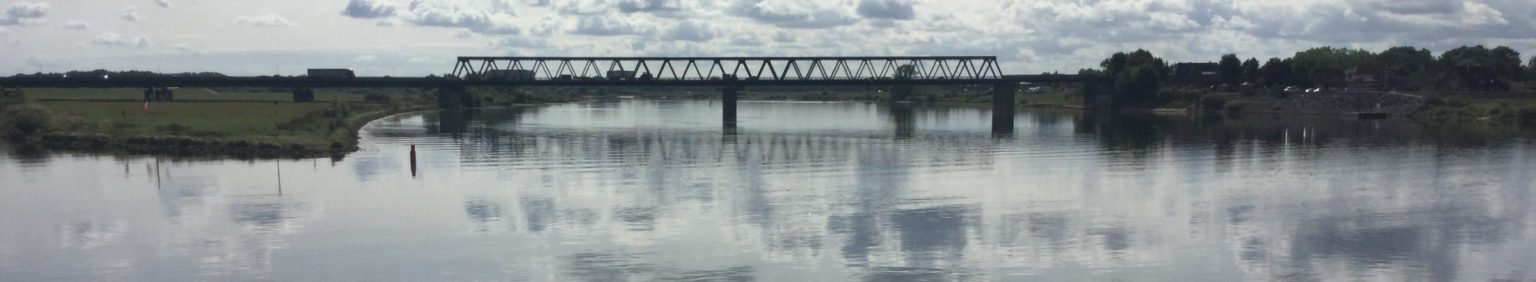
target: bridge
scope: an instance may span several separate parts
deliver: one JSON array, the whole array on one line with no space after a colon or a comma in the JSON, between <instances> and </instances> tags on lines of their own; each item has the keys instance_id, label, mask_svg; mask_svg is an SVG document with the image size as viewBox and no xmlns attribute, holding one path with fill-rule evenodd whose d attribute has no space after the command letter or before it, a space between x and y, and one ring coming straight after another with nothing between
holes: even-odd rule
<instances>
[{"instance_id":1,"label":"bridge","mask_svg":"<svg viewBox=\"0 0 1536 282\"><path fill-rule=\"evenodd\" d=\"M734 126L736 119L736 103L739 91L751 86L920 85L965 85L990 86L993 90L993 131L1012 131L1015 106L1014 93L1022 82L1042 83L1075 82L1104 84L1110 80L1106 77L1071 75L1004 75L995 56L861 56L857 57L458 57L451 76L418 78L329 76L321 77L292 77L270 76L246 77L179 77L169 76L130 78L62 77L22 77L0 78L0 87L23 88L145 88L145 100L170 100L170 87L269 87L292 88L295 102L313 101L313 88L339 87L354 88L437 88L440 107L450 109L462 107L459 101L468 86L708 86L721 87L724 108L722 117L727 126ZM1085 107L1092 107L1096 99L1085 99ZM1108 96L1097 92L1094 96Z\"/></svg>"}]
</instances>

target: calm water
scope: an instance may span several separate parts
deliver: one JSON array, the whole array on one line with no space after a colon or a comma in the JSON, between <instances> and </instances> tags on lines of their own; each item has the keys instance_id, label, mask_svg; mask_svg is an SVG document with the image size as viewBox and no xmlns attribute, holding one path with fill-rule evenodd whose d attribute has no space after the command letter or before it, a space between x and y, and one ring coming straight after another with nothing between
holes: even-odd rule
<instances>
[{"instance_id":1,"label":"calm water","mask_svg":"<svg viewBox=\"0 0 1536 282\"><path fill-rule=\"evenodd\" d=\"M1192 120L1186 117L1093 118L1069 113L1020 113L1014 134L992 135L988 110L889 107L856 103L741 103L739 128L721 127L718 102L629 101L473 112L405 114L374 122L363 130L362 151L340 160L177 160L155 157L41 153L6 147L0 165L0 281L93 280L468 281L479 280L724 280L728 281L913 280L1197 281L1294 280L1527 281L1536 278L1536 144L1528 139L1422 127L1404 122L1316 118L1275 122ZM408 160L413 143L420 161L414 177Z\"/></svg>"}]
</instances>

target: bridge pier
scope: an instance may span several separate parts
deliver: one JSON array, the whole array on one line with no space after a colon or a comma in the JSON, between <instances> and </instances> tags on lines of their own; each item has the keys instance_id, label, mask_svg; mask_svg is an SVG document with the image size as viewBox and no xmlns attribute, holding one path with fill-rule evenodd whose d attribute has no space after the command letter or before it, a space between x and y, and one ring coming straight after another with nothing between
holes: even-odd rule
<instances>
[{"instance_id":1,"label":"bridge pier","mask_svg":"<svg viewBox=\"0 0 1536 282\"><path fill-rule=\"evenodd\" d=\"M148 102L153 101L173 101L174 99L173 91L167 88L163 87L149 87L144 92L144 101Z\"/></svg>"},{"instance_id":2,"label":"bridge pier","mask_svg":"<svg viewBox=\"0 0 1536 282\"><path fill-rule=\"evenodd\" d=\"M1016 113L1016 104L1015 93L1018 88L1018 82L1004 82L995 84L993 88L992 123L992 130L994 134L1012 134L1014 127L1014 121Z\"/></svg>"},{"instance_id":3,"label":"bridge pier","mask_svg":"<svg viewBox=\"0 0 1536 282\"><path fill-rule=\"evenodd\" d=\"M722 112L723 124L734 129L737 122L737 104L739 91L745 87L738 85L731 85L726 87L723 89L722 102L723 110Z\"/></svg>"},{"instance_id":4,"label":"bridge pier","mask_svg":"<svg viewBox=\"0 0 1536 282\"><path fill-rule=\"evenodd\" d=\"M314 91L308 88L304 88L294 88L292 91L292 96L293 102L299 103L302 102L313 102L315 99Z\"/></svg>"},{"instance_id":5,"label":"bridge pier","mask_svg":"<svg viewBox=\"0 0 1536 282\"><path fill-rule=\"evenodd\" d=\"M438 100L439 108L444 109L459 109L463 108L463 102L462 100L466 93L465 87L461 85L447 85L445 86L441 86L438 90Z\"/></svg>"}]
</instances>

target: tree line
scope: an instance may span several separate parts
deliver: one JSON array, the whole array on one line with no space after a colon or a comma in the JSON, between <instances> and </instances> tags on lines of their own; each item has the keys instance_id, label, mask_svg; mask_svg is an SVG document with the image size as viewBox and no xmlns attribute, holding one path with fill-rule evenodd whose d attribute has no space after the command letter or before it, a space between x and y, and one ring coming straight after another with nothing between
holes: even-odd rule
<instances>
[{"instance_id":1,"label":"tree line","mask_svg":"<svg viewBox=\"0 0 1536 282\"><path fill-rule=\"evenodd\" d=\"M1434 83L1452 72L1474 69L1493 75L1499 89L1509 89L1508 82L1536 80L1536 57L1523 65L1520 53L1504 45L1491 48L1478 45L1459 47L1436 55L1426 49L1403 46L1389 48L1379 53L1361 49L1318 47L1299 52L1288 58L1269 58L1262 63L1256 58L1241 59L1237 54L1225 54L1218 59L1219 82L1232 86L1246 85L1270 88L1290 86L1309 87L1330 87L1343 85L1347 71L1358 66L1371 66L1379 71L1383 79L1396 82L1392 88L1396 90L1432 90L1440 86ZM1131 52L1119 52L1101 61L1100 68L1079 70L1080 74L1113 76L1118 99L1128 103L1152 102L1165 85L1169 85L1174 69L1168 62L1146 50L1138 50Z\"/></svg>"}]
</instances>

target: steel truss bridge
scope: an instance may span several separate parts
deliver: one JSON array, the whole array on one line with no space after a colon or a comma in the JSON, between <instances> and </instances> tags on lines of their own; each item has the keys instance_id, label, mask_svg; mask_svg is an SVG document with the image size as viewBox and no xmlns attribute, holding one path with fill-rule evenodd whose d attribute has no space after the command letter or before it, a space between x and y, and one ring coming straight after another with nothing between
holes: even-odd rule
<instances>
[{"instance_id":1,"label":"steel truss bridge","mask_svg":"<svg viewBox=\"0 0 1536 282\"><path fill-rule=\"evenodd\" d=\"M858 57L458 57L451 76L418 78L378 77L292 77L268 76L244 77L184 77L166 76L137 78L37 77L18 77L0 78L0 88L145 88L145 100L171 100L170 87L259 87L292 88L295 102L313 101L314 93L311 88L338 87L365 88L437 88L440 107L457 108L467 86L722 86L723 116L726 126L734 126L737 92L749 86L914 85L985 85L993 87L994 131L1011 130L1015 104L1014 93L1022 82L1044 83L1075 82L1100 85L1097 91L1113 91L1108 77L1075 75L1004 75L995 56L895 56L877 57L863 56ZM1088 109L1105 102L1112 93L1098 92L1086 97L1084 107Z\"/></svg>"},{"instance_id":2,"label":"steel truss bridge","mask_svg":"<svg viewBox=\"0 0 1536 282\"><path fill-rule=\"evenodd\" d=\"M452 75L471 80L495 79L508 80L577 80L662 81L719 81L723 80L762 81L771 84L845 81L860 82L896 80L979 82L1005 78L994 56L933 56L929 57L459 57ZM517 74L510 77L504 74Z\"/></svg>"}]
</instances>

